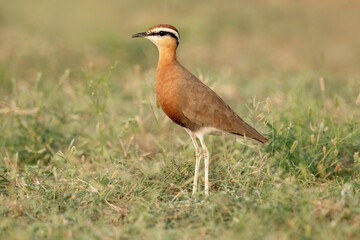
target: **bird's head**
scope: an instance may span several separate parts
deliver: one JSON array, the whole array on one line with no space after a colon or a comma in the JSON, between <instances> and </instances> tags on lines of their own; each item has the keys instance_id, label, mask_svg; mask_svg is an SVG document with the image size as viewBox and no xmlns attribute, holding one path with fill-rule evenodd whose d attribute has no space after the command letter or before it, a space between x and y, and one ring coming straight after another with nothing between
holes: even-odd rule
<instances>
[{"instance_id":1,"label":"bird's head","mask_svg":"<svg viewBox=\"0 0 360 240\"><path fill-rule=\"evenodd\" d=\"M141 37L147 38L148 39L154 43L160 50L160 48L173 47L177 47L179 43L180 37L179 33L176 28L168 24L160 24L154 26L150 28L145 32L141 32L133 35L132 38Z\"/></svg>"}]
</instances>

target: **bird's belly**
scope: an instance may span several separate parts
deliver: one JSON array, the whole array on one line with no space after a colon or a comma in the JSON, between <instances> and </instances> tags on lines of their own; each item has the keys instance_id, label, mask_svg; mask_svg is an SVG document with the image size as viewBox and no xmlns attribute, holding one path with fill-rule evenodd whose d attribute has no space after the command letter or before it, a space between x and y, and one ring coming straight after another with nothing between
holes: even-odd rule
<instances>
[{"instance_id":1,"label":"bird's belly","mask_svg":"<svg viewBox=\"0 0 360 240\"><path fill-rule=\"evenodd\" d=\"M169 86L165 87L161 87L159 91L159 88L156 88L156 94L157 100L161 108L168 117L174 122L179 125L183 126L182 119L182 115L177 106L178 104L177 96L173 89Z\"/></svg>"},{"instance_id":2,"label":"bird's belly","mask_svg":"<svg viewBox=\"0 0 360 240\"><path fill-rule=\"evenodd\" d=\"M158 99L160 106L164 113L174 122L180 125L182 125L181 120L181 114L177 109L173 101L165 99Z\"/></svg>"},{"instance_id":3,"label":"bird's belly","mask_svg":"<svg viewBox=\"0 0 360 240\"><path fill-rule=\"evenodd\" d=\"M224 131L221 130L217 128L213 127L202 127L195 131L195 134L198 135L204 136L207 135L220 135L224 134Z\"/></svg>"}]
</instances>

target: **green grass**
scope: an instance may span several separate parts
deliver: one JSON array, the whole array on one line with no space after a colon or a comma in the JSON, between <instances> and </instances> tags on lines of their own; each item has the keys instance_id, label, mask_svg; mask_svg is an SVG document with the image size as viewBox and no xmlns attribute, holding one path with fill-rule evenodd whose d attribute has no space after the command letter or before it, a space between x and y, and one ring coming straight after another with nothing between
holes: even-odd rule
<instances>
[{"instance_id":1,"label":"green grass","mask_svg":"<svg viewBox=\"0 0 360 240\"><path fill-rule=\"evenodd\" d=\"M95 1L62 1L35 6L26 0L0 4L0 239L284 239L358 239L360 235L360 70L360 33L357 29L359 4L329 1L325 4L309 2L266 1L262 2L244 1L177 2L109 1L101 4ZM207 199L204 195L203 171L200 176L200 190L196 198L190 197L195 163L194 150L189 137L180 127L174 125L156 105L154 86L157 51L151 43L129 37L135 33L161 22L171 23L180 29L181 40L178 52L180 61L223 97L245 120L265 134L271 141L266 145L225 136L208 136L206 142L211 154L210 172L211 194Z\"/></svg>"}]
</instances>

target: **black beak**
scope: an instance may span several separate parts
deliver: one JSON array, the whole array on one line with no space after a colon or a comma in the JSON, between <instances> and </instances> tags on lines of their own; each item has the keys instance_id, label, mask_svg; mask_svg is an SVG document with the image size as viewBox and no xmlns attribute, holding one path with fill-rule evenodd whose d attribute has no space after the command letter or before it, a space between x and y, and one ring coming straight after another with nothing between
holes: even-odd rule
<instances>
[{"instance_id":1,"label":"black beak","mask_svg":"<svg viewBox=\"0 0 360 240\"><path fill-rule=\"evenodd\" d=\"M149 35L145 32L139 32L141 33L137 33L133 35L132 34L132 38L140 37L144 37Z\"/></svg>"}]
</instances>

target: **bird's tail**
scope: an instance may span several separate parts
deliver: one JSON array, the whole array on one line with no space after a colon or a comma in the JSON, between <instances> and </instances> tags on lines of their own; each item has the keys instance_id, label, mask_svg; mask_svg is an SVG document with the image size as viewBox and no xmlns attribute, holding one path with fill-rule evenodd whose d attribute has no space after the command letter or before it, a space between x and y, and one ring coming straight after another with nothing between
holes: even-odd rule
<instances>
[{"instance_id":1,"label":"bird's tail","mask_svg":"<svg viewBox=\"0 0 360 240\"><path fill-rule=\"evenodd\" d=\"M246 125L244 126L243 124L241 131L242 129L241 133L239 132L232 132L230 133L238 135L253 139L259 142L264 144L269 141L268 140L268 139L261 134L254 128L249 125L245 122L241 122ZM244 128L245 126L245 130Z\"/></svg>"},{"instance_id":2,"label":"bird's tail","mask_svg":"<svg viewBox=\"0 0 360 240\"><path fill-rule=\"evenodd\" d=\"M268 139L258 132L257 130L246 123L247 127L246 125L246 130L245 135L246 137L251 138L260 142L264 144L269 141L268 140Z\"/></svg>"}]
</instances>

